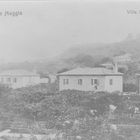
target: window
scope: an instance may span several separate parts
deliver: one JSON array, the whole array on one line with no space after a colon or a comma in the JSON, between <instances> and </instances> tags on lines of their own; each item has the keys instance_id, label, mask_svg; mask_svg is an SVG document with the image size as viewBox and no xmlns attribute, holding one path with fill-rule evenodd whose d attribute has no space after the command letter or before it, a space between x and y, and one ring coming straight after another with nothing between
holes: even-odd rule
<instances>
[{"instance_id":1,"label":"window","mask_svg":"<svg viewBox=\"0 0 140 140\"><path fill-rule=\"evenodd\" d=\"M82 85L82 81L83 83L82 79L78 79L78 85Z\"/></svg>"},{"instance_id":2,"label":"window","mask_svg":"<svg viewBox=\"0 0 140 140\"><path fill-rule=\"evenodd\" d=\"M4 81L4 79L2 77L1 80L2 84Z\"/></svg>"},{"instance_id":3,"label":"window","mask_svg":"<svg viewBox=\"0 0 140 140\"><path fill-rule=\"evenodd\" d=\"M13 81L15 84L17 82L17 78L14 78Z\"/></svg>"},{"instance_id":4,"label":"window","mask_svg":"<svg viewBox=\"0 0 140 140\"><path fill-rule=\"evenodd\" d=\"M98 79L94 79L94 84L98 85L96 84L98 84Z\"/></svg>"},{"instance_id":5,"label":"window","mask_svg":"<svg viewBox=\"0 0 140 140\"><path fill-rule=\"evenodd\" d=\"M91 79L91 85L98 85L99 83L98 79Z\"/></svg>"},{"instance_id":6,"label":"window","mask_svg":"<svg viewBox=\"0 0 140 140\"><path fill-rule=\"evenodd\" d=\"M63 83L64 85L68 85L69 83L69 79L63 79Z\"/></svg>"},{"instance_id":7,"label":"window","mask_svg":"<svg viewBox=\"0 0 140 140\"><path fill-rule=\"evenodd\" d=\"M7 82L11 82L11 78L7 78Z\"/></svg>"},{"instance_id":8,"label":"window","mask_svg":"<svg viewBox=\"0 0 140 140\"><path fill-rule=\"evenodd\" d=\"M113 85L113 79L110 79L109 84L112 85Z\"/></svg>"}]
</instances>

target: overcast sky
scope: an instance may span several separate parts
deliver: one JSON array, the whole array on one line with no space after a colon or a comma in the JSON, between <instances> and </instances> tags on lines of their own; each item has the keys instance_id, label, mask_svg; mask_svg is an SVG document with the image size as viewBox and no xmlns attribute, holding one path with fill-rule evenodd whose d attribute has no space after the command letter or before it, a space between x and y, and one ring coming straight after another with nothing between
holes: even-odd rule
<instances>
[{"instance_id":1,"label":"overcast sky","mask_svg":"<svg viewBox=\"0 0 140 140\"><path fill-rule=\"evenodd\" d=\"M123 40L127 35L129 33L140 34L140 14L128 14L126 10L140 10L140 2L104 2L97 2L88 0L62 1L53 0L50 2L11 2L0 2L0 12L4 13L6 11L22 11L23 15L18 17L6 16L0 16L0 60L11 62L16 62L28 60L40 59L47 58L51 58L56 56L60 54L67 49L71 47L75 46L79 44L84 44L101 42L109 43Z\"/></svg>"}]
</instances>

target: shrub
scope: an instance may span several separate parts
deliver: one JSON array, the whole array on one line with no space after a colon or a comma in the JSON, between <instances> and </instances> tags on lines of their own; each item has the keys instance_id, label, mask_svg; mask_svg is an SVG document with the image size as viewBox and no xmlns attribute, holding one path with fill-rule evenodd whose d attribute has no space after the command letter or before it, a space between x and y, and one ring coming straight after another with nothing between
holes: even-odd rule
<instances>
[{"instance_id":1,"label":"shrub","mask_svg":"<svg viewBox=\"0 0 140 140\"><path fill-rule=\"evenodd\" d=\"M130 83L126 83L124 84L123 85L123 91L126 92L136 92L137 90L137 86L134 84Z\"/></svg>"}]
</instances>

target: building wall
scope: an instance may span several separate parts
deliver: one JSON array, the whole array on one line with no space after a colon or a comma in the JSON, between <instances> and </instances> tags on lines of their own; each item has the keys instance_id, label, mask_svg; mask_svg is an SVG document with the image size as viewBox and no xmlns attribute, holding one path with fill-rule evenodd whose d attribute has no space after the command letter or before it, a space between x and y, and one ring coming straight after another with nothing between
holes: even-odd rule
<instances>
[{"instance_id":1,"label":"building wall","mask_svg":"<svg viewBox=\"0 0 140 140\"><path fill-rule=\"evenodd\" d=\"M122 92L122 84L123 86L122 76L59 76L59 88L60 92L62 90L68 90L68 89L72 90L75 89L73 90L89 91L105 91L109 92L118 91ZM91 79L98 79L99 83L97 86L97 89L95 89L95 86L91 84ZM69 83L65 85L63 84L63 80L65 79L69 79ZM83 81L82 85L78 85L78 79L82 79ZM113 85L110 85L109 80L112 79L113 81Z\"/></svg>"},{"instance_id":2,"label":"building wall","mask_svg":"<svg viewBox=\"0 0 140 140\"><path fill-rule=\"evenodd\" d=\"M105 91L111 92L118 91L122 92L123 90L123 77L121 76L106 76L105 79ZM110 82L111 78L113 82L111 86Z\"/></svg>"},{"instance_id":3,"label":"building wall","mask_svg":"<svg viewBox=\"0 0 140 140\"><path fill-rule=\"evenodd\" d=\"M91 79L98 79L99 83L99 85L97 87L96 91L104 91L105 87L105 77L103 76L59 76L59 88L60 92L62 90L72 89L70 90L76 89L74 90L89 91L95 91L95 86L91 84ZM63 79L69 79L69 83L68 85L64 85L63 83ZM78 79L82 79L83 83L82 81L82 85L78 85Z\"/></svg>"},{"instance_id":4,"label":"building wall","mask_svg":"<svg viewBox=\"0 0 140 140\"><path fill-rule=\"evenodd\" d=\"M16 88L27 87L25 86L35 85L40 83L40 77L38 76L0 76L0 83L8 85L10 87L15 89ZM16 78L16 82L15 80Z\"/></svg>"}]
</instances>

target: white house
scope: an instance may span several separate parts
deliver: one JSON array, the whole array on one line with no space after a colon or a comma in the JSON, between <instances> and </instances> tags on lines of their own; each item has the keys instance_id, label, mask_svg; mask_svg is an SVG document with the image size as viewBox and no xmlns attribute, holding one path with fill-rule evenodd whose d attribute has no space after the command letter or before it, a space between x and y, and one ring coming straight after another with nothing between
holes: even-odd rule
<instances>
[{"instance_id":1,"label":"white house","mask_svg":"<svg viewBox=\"0 0 140 140\"><path fill-rule=\"evenodd\" d=\"M127 63L132 62L132 54L126 53L125 54L117 56L116 56L112 59L116 62L123 63Z\"/></svg>"},{"instance_id":2,"label":"white house","mask_svg":"<svg viewBox=\"0 0 140 140\"><path fill-rule=\"evenodd\" d=\"M38 74L34 71L34 72L23 70L7 70L0 73L0 84L3 84L14 89L18 88L25 87L33 85L39 84L45 81L42 81L42 79L40 79L40 75Z\"/></svg>"},{"instance_id":3,"label":"white house","mask_svg":"<svg viewBox=\"0 0 140 140\"><path fill-rule=\"evenodd\" d=\"M123 74L116 71L116 68L115 71L104 68L77 68L72 70L58 74L59 88L60 91L64 90L68 90L68 89L72 90L89 91L104 91L111 92L118 91L122 92L123 88Z\"/></svg>"}]
</instances>

